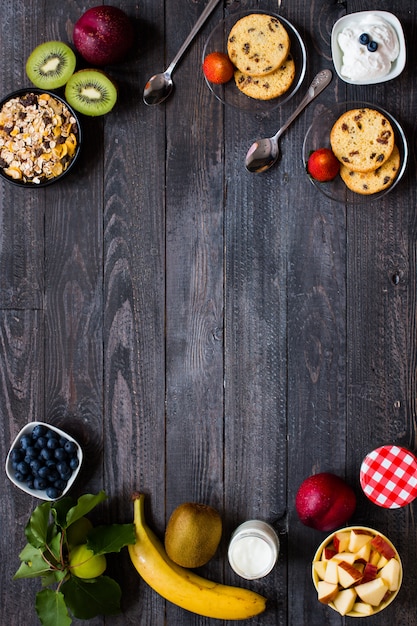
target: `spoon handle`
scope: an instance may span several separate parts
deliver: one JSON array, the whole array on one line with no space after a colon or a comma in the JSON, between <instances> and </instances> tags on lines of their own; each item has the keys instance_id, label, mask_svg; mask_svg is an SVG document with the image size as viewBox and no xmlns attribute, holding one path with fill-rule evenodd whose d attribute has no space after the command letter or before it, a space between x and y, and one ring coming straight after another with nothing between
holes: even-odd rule
<instances>
[{"instance_id":1,"label":"spoon handle","mask_svg":"<svg viewBox=\"0 0 417 626\"><path fill-rule=\"evenodd\" d=\"M332 73L329 69L324 69L317 74L310 85L308 90L303 99L283 126L277 132L273 139L277 140L281 135L298 116L311 101L313 100L328 86L332 79Z\"/></svg>"},{"instance_id":2,"label":"spoon handle","mask_svg":"<svg viewBox=\"0 0 417 626\"><path fill-rule=\"evenodd\" d=\"M221 0L210 0L201 14L191 31L179 50L169 66L166 71L166 73L170 74L173 72L174 68L188 47L195 36L211 13L219 2Z\"/></svg>"}]
</instances>

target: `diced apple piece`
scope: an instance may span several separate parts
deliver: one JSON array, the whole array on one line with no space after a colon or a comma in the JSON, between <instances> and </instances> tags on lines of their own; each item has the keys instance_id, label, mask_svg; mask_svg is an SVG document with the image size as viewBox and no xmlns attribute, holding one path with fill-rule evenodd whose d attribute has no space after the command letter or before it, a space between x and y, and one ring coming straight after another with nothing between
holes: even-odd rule
<instances>
[{"instance_id":1,"label":"diced apple piece","mask_svg":"<svg viewBox=\"0 0 417 626\"><path fill-rule=\"evenodd\" d=\"M377 577L378 569L377 571L377 566L371 563L367 563L364 568L362 581L363 583L368 582L375 579Z\"/></svg>"},{"instance_id":2,"label":"diced apple piece","mask_svg":"<svg viewBox=\"0 0 417 626\"><path fill-rule=\"evenodd\" d=\"M355 553L355 561L361 562L365 564L370 560L371 548L370 542L368 542L359 550Z\"/></svg>"},{"instance_id":3,"label":"diced apple piece","mask_svg":"<svg viewBox=\"0 0 417 626\"><path fill-rule=\"evenodd\" d=\"M388 560L395 557L396 554L392 547L387 543L384 538L379 535L376 535L371 542L372 547L387 558Z\"/></svg>"},{"instance_id":4,"label":"diced apple piece","mask_svg":"<svg viewBox=\"0 0 417 626\"><path fill-rule=\"evenodd\" d=\"M314 569L318 576L321 580L324 580L326 571L327 563L326 561L315 561L313 565Z\"/></svg>"},{"instance_id":5,"label":"diced apple piece","mask_svg":"<svg viewBox=\"0 0 417 626\"><path fill-rule=\"evenodd\" d=\"M381 554L376 550L372 550L370 555L369 562L370 563L373 565L377 566L378 563L381 557Z\"/></svg>"},{"instance_id":6,"label":"diced apple piece","mask_svg":"<svg viewBox=\"0 0 417 626\"><path fill-rule=\"evenodd\" d=\"M344 561L348 563L353 564L355 560L355 554L348 552L342 552L334 555L332 559L333 560L340 562L340 561Z\"/></svg>"},{"instance_id":7,"label":"diced apple piece","mask_svg":"<svg viewBox=\"0 0 417 626\"><path fill-rule=\"evenodd\" d=\"M329 560L335 556L336 552L337 551L333 548L329 547L325 547L322 554L322 560Z\"/></svg>"},{"instance_id":8,"label":"diced apple piece","mask_svg":"<svg viewBox=\"0 0 417 626\"><path fill-rule=\"evenodd\" d=\"M352 530L350 534L350 539L348 547L348 551L351 552L356 553L360 550L366 545L371 543L372 536L368 534L360 533L358 534L356 530Z\"/></svg>"},{"instance_id":9,"label":"diced apple piece","mask_svg":"<svg viewBox=\"0 0 417 626\"><path fill-rule=\"evenodd\" d=\"M327 604L333 600L339 592L339 588L337 583L329 583L322 580L318 582L318 598L321 603Z\"/></svg>"},{"instance_id":10,"label":"diced apple piece","mask_svg":"<svg viewBox=\"0 0 417 626\"><path fill-rule=\"evenodd\" d=\"M356 602L353 607L353 611L365 616L369 616L373 614L374 613L374 609L371 604L360 602Z\"/></svg>"},{"instance_id":11,"label":"diced apple piece","mask_svg":"<svg viewBox=\"0 0 417 626\"><path fill-rule=\"evenodd\" d=\"M331 560L327 562L326 572L325 573L324 580L329 583L333 583L337 584L339 582L338 575L338 562L336 561Z\"/></svg>"},{"instance_id":12,"label":"diced apple piece","mask_svg":"<svg viewBox=\"0 0 417 626\"><path fill-rule=\"evenodd\" d=\"M377 568L380 569L384 567L390 561L384 556L382 554L377 564Z\"/></svg>"},{"instance_id":13,"label":"diced apple piece","mask_svg":"<svg viewBox=\"0 0 417 626\"><path fill-rule=\"evenodd\" d=\"M355 587L357 593L363 602L370 604L373 606L378 606L381 602L385 595L388 590L388 586L387 585L382 578L379 577L366 583L360 584Z\"/></svg>"},{"instance_id":14,"label":"diced apple piece","mask_svg":"<svg viewBox=\"0 0 417 626\"><path fill-rule=\"evenodd\" d=\"M352 610L354 605L357 598L357 594L353 588L341 590L333 599L333 603L338 612L342 615L346 615L348 613Z\"/></svg>"},{"instance_id":15,"label":"diced apple piece","mask_svg":"<svg viewBox=\"0 0 417 626\"><path fill-rule=\"evenodd\" d=\"M352 565L345 561L343 561L338 564L338 576L339 582L345 589L359 583L363 577L362 573Z\"/></svg>"},{"instance_id":16,"label":"diced apple piece","mask_svg":"<svg viewBox=\"0 0 417 626\"><path fill-rule=\"evenodd\" d=\"M398 560L392 557L388 562L379 572L378 576L382 578L387 585L390 591L395 591L399 588L400 580L400 564Z\"/></svg>"},{"instance_id":17,"label":"diced apple piece","mask_svg":"<svg viewBox=\"0 0 417 626\"><path fill-rule=\"evenodd\" d=\"M349 545L350 537L350 532L340 531L342 532L337 532L334 537L333 541L335 549L338 553L345 552L347 551Z\"/></svg>"}]
</instances>

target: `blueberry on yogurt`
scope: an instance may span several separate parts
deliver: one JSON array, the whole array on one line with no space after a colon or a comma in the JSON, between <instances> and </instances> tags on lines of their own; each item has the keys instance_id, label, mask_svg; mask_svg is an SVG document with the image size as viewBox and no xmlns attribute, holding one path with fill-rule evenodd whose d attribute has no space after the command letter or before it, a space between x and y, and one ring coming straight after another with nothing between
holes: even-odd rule
<instances>
[{"instance_id":1,"label":"blueberry on yogurt","mask_svg":"<svg viewBox=\"0 0 417 626\"><path fill-rule=\"evenodd\" d=\"M369 35L366 33L362 33L359 37L359 42L363 45L367 45L370 41Z\"/></svg>"}]
</instances>

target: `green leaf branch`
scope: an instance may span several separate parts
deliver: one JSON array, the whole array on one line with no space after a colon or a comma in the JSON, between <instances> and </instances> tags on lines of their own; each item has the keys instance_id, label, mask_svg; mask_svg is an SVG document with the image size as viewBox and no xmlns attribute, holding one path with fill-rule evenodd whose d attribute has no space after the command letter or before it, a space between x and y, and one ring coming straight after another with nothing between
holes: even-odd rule
<instances>
[{"instance_id":1,"label":"green leaf branch","mask_svg":"<svg viewBox=\"0 0 417 626\"><path fill-rule=\"evenodd\" d=\"M77 566L71 564L71 550L82 544L95 556L121 552L122 548L135 542L135 531L134 524L113 524L93 527L86 517L95 507L107 498L106 493L102 491L97 494L84 494L76 501L68 496L55 502L45 502L34 509L25 528L27 543L19 554L20 564L13 579L34 578L41 578L43 589L37 593L35 606L38 617L43 626L69 626L72 622L72 617L80 619L90 619L98 615L112 615L120 612L121 589L117 582L104 574L91 578L86 575L81 576ZM76 544L71 545L71 537L77 536Z\"/></svg>"}]
</instances>

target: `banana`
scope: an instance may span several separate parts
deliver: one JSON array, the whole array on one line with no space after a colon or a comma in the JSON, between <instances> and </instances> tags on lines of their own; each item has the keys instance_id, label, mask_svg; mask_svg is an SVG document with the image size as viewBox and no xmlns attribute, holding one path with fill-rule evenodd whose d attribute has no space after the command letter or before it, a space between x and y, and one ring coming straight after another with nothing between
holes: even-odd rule
<instances>
[{"instance_id":1,"label":"banana","mask_svg":"<svg viewBox=\"0 0 417 626\"><path fill-rule=\"evenodd\" d=\"M266 605L266 598L252 591L209 581L193 572L174 563L168 556L162 543L148 526L145 520L144 507L145 494L135 494L133 498L134 502L134 521L136 532L136 543L128 546L129 554L135 568L148 585L167 600L187 610L206 617L228 620L236 620L249 618L264 612Z\"/></svg>"}]
</instances>

